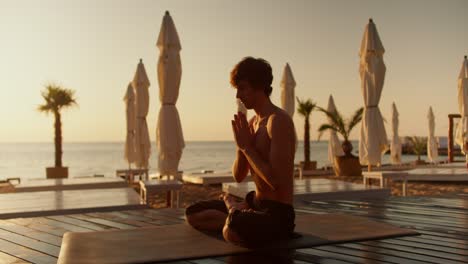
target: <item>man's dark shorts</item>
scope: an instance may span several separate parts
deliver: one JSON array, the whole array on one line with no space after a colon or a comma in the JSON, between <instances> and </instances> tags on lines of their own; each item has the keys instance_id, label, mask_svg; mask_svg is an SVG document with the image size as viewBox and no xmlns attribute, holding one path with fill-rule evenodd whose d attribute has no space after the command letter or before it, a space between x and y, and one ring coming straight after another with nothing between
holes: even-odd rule
<instances>
[{"instance_id":1,"label":"man's dark shorts","mask_svg":"<svg viewBox=\"0 0 468 264\"><path fill-rule=\"evenodd\" d=\"M262 200L256 199L255 192L252 191L247 194L245 200L248 205L254 212L236 210L230 213L226 207L223 200L207 200L198 202L191 205L186 209L186 215L188 215L211 209L217 210L225 213L229 216L227 222L229 228L237 234L241 239L243 244L250 247L256 247L275 240L283 239L293 237L295 214L293 206L276 201L270 200Z\"/></svg>"}]
</instances>

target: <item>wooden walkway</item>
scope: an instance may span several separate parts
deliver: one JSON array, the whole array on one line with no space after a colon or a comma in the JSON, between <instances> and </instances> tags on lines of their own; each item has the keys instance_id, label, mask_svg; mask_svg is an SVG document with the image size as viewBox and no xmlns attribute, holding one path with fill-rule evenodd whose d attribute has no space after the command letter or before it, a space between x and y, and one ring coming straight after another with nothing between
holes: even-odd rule
<instances>
[{"instance_id":1,"label":"wooden walkway","mask_svg":"<svg viewBox=\"0 0 468 264\"><path fill-rule=\"evenodd\" d=\"M264 255L235 256L171 262L173 264L209 264L232 263L372 263L468 263L468 199L453 199L406 197L393 197L386 200L338 201L322 201L308 202L296 207L298 214L308 213L317 214L337 212L367 217L399 226L413 229L422 234L421 236L390 239L356 243L351 243L298 250L280 257L275 256L273 260ZM77 232L87 232L96 230L129 229L157 225L168 225L183 222L183 209L145 209L98 213L74 214L68 215L0 220L0 263L56 263L59 252L63 234L68 231Z\"/></svg>"},{"instance_id":2,"label":"wooden walkway","mask_svg":"<svg viewBox=\"0 0 468 264\"><path fill-rule=\"evenodd\" d=\"M96 212L138 209L147 208L146 205L141 204L139 196L133 188L126 187L125 188L94 189L78 190L50 191L15 193L10 193L0 194L0 219L54 215L77 213Z\"/></svg>"},{"instance_id":3,"label":"wooden walkway","mask_svg":"<svg viewBox=\"0 0 468 264\"><path fill-rule=\"evenodd\" d=\"M123 188L128 187L127 183L123 179L115 177L85 177L81 178L52 179L37 179L27 180L20 183L21 184L14 185L15 192L26 192L45 191L68 190L93 189L118 188Z\"/></svg>"}]
</instances>

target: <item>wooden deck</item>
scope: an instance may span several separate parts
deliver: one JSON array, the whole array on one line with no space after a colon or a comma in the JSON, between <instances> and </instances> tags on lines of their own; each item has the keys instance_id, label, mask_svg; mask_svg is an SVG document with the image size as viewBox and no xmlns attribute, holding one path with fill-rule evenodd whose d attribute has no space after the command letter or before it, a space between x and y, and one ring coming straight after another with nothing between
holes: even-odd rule
<instances>
[{"instance_id":1,"label":"wooden deck","mask_svg":"<svg viewBox=\"0 0 468 264\"><path fill-rule=\"evenodd\" d=\"M375 198L385 198L390 196L390 189L376 187L374 186L365 186L361 184L355 184L347 182L327 179L307 179L305 180L295 180L294 184L294 202L297 203L306 200L330 200L343 199L348 200L352 199ZM223 183L223 191L242 198L250 191L255 190L255 184L252 182L244 182L240 183Z\"/></svg>"},{"instance_id":2,"label":"wooden deck","mask_svg":"<svg viewBox=\"0 0 468 264\"><path fill-rule=\"evenodd\" d=\"M429 168L417 168L412 170L406 171L389 171L384 173L391 175L396 175L407 174L407 181L414 181L437 182L468 182L468 169L465 167L433 167Z\"/></svg>"},{"instance_id":3,"label":"wooden deck","mask_svg":"<svg viewBox=\"0 0 468 264\"><path fill-rule=\"evenodd\" d=\"M458 168L452 167L454 168L420 168L408 171L408 181L442 181L463 182L468 182L468 168Z\"/></svg>"},{"instance_id":4,"label":"wooden deck","mask_svg":"<svg viewBox=\"0 0 468 264\"><path fill-rule=\"evenodd\" d=\"M116 178L104 177L84 177L82 178L51 179L35 179L23 181L19 184L15 185L14 184L15 192L25 192L44 191L67 190L92 189L117 188L121 188L128 187L127 183L123 179L115 177Z\"/></svg>"},{"instance_id":5,"label":"wooden deck","mask_svg":"<svg viewBox=\"0 0 468 264\"><path fill-rule=\"evenodd\" d=\"M146 206L141 204L139 196L133 188L125 188L101 189L77 190L14 193L0 194L0 219L19 217L27 217L51 215L57 215L71 213L79 213L100 211L137 209L146 208Z\"/></svg>"},{"instance_id":6,"label":"wooden deck","mask_svg":"<svg viewBox=\"0 0 468 264\"><path fill-rule=\"evenodd\" d=\"M372 219L415 230L423 235L414 237L407 237L320 247L297 250L286 256L284 263L445 263L468 263L468 199L453 199L410 197L392 197L386 200L334 201L315 201L296 208L298 214L310 213L317 214L336 212L368 217ZM0 220L0 263L56 263L59 252L63 234L68 231L77 232L85 232L101 230L128 229L158 225L169 225L183 222L183 209L146 209L96 213L92 213ZM272 263L268 256L257 254L168 262L174 264L266 263Z\"/></svg>"}]
</instances>

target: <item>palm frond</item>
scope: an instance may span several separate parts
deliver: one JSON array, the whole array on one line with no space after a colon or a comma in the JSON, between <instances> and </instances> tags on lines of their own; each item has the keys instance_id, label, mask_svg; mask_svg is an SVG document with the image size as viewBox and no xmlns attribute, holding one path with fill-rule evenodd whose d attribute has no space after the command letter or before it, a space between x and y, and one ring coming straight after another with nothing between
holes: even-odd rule
<instances>
[{"instance_id":1,"label":"palm frond","mask_svg":"<svg viewBox=\"0 0 468 264\"><path fill-rule=\"evenodd\" d=\"M49 113L50 112L59 112L63 108L72 107L70 106L78 105L74 96L74 91L70 89L63 88L58 85L54 84L49 84L45 86L45 90L41 92L41 94L45 102L44 104L38 106L38 111Z\"/></svg>"},{"instance_id":2,"label":"palm frond","mask_svg":"<svg viewBox=\"0 0 468 264\"><path fill-rule=\"evenodd\" d=\"M363 112L363 108L358 108L348 122L345 121L342 114L338 111L330 112L325 109L321 107L317 107L318 110L322 112L326 115L328 119L327 123L322 124L318 131L320 134L320 128L324 127L324 129L329 126L333 127L333 130L343 136L344 140L348 140L352 129L361 121ZM330 127L326 129L331 129Z\"/></svg>"},{"instance_id":3,"label":"palm frond","mask_svg":"<svg viewBox=\"0 0 468 264\"><path fill-rule=\"evenodd\" d=\"M363 107L362 107L355 111L355 112L351 118L349 122L347 128L347 132L349 136L351 130L362 120L362 117L364 109Z\"/></svg>"},{"instance_id":4,"label":"palm frond","mask_svg":"<svg viewBox=\"0 0 468 264\"><path fill-rule=\"evenodd\" d=\"M335 126L328 124L322 124L318 129L319 134L318 135L318 139L319 141L323 134L323 133L328 130L337 131L337 128Z\"/></svg>"},{"instance_id":5,"label":"palm frond","mask_svg":"<svg viewBox=\"0 0 468 264\"><path fill-rule=\"evenodd\" d=\"M298 105L297 110L299 114L305 117L308 117L313 110L317 107L317 104L313 102L313 101L309 99L305 100L300 100L297 96L296 98Z\"/></svg>"},{"instance_id":6,"label":"palm frond","mask_svg":"<svg viewBox=\"0 0 468 264\"><path fill-rule=\"evenodd\" d=\"M424 153L424 151L427 147L427 139L426 137L422 137L414 136L409 138L408 138L412 146L413 150L413 151L416 155L420 155Z\"/></svg>"}]
</instances>

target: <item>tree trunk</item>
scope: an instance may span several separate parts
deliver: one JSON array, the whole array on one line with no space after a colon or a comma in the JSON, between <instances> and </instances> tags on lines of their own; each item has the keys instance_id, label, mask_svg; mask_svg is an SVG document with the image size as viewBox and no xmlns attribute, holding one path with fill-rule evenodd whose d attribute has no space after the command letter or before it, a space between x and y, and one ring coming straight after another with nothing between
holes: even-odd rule
<instances>
[{"instance_id":1,"label":"tree trunk","mask_svg":"<svg viewBox=\"0 0 468 264\"><path fill-rule=\"evenodd\" d=\"M342 144L342 148L344 153L346 157L351 157L353 156L351 152L352 152L353 148L353 147L350 141L348 140L344 140Z\"/></svg>"},{"instance_id":2,"label":"tree trunk","mask_svg":"<svg viewBox=\"0 0 468 264\"><path fill-rule=\"evenodd\" d=\"M309 121L309 116L307 116L305 117L304 136L304 160L306 167L310 162L310 136L309 132L310 128Z\"/></svg>"},{"instance_id":3,"label":"tree trunk","mask_svg":"<svg viewBox=\"0 0 468 264\"><path fill-rule=\"evenodd\" d=\"M61 122L61 116L59 112L54 112L55 118L55 140L54 138L55 146L55 167L62 167L62 141Z\"/></svg>"}]
</instances>

